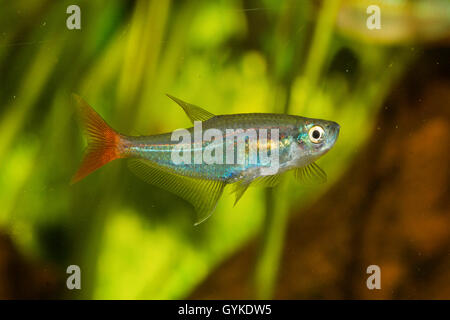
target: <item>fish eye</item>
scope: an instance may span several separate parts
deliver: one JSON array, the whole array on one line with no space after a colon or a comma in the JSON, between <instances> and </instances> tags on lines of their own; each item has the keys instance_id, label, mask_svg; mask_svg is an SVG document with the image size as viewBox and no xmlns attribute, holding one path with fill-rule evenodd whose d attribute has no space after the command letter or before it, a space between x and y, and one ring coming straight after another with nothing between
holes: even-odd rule
<instances>
[{"instance_id":1,"label":"fish eye","mask_svg":"<svg viewBox=\"0 0 450 320\"><path fill-rule=\"evenodd\" d=\"M321 142L323 139L324 135L324 131L322 127L317 125L312 127L311 128L308 133L310 141L316 144Z\"/></svg>"}]
</instances>

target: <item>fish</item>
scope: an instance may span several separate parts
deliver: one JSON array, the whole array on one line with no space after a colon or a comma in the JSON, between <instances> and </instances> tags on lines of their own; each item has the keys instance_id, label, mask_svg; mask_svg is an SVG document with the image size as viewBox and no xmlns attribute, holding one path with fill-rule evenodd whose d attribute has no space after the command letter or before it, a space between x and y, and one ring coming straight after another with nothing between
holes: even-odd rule
<instances>
[{"instance_id":1,"label":"fish","mask_svg":"<svg viewBox=\"0 0 450 320\"><path fill-rule=\"evenodd\" d=\"M111 161L118 159L127 159L130 170L146 182L173 193L191 203L197 212L196 226L211 216L226 186L231 185L236 196L235 206L250 185L258 185L266 187L275 187L286 172L293 171L296 179L305 184L326 182L328 176L315 162L335 145L341 128L336 122L293 115L268 113L250 113L215 115L202 108L172 96L167 95L182 108L194 126L186 129L178 129L172 132L146 136L123 135L115 130L79 95L72 94L87 138L85 154L79 169L72 178L71 183L74 184Z\"/></svg>"}]
</instances>

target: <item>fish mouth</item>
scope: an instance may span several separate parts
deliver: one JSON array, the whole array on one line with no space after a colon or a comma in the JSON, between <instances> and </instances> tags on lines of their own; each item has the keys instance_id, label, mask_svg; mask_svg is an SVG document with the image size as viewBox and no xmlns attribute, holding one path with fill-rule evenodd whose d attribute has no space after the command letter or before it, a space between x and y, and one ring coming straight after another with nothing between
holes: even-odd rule
<instances>
[{"instance_id":1,"label":"fish mouth","mask_svg":"<svg viewBox=\"0 0 450 320\"><path fill-rule=\"evenodd\" d=\"M335 139L336 141L339 135L340 129L340 125L336 123L334 123L334 128L333 128Z\"/></svg>"},{"instance_id":2,"label":"fish mouth","mask_svg":"<svg viewBox=\"0 0 450 320\"><path fill-rule=\"evenodd\" d=\"M340 126L338 123L331 121L329 122L328 128L330 135L329 135L331 139L334 143L336 141L339 135L340 130Z\"/></svg>"},{"instance_id":3,"label":"fish mouth","mask_svg":"<svg viewBox=\"0 0 450 320\"><path fill-rule=\"evenodd\" d=\"M327 150L331 149L333 147L337 140L340 132L340 125L335 122L331 122L328 126L328 133L329 131L327 146Z\"/></svg>"}]
</instances>

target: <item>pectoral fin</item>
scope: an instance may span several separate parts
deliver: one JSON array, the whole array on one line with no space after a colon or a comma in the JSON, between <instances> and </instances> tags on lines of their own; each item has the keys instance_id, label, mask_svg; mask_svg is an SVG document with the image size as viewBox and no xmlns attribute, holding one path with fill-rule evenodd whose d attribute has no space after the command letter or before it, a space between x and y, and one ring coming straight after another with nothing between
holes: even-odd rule
<instances>
[{"instance_id":1,"label":"pectoral fin","mask_svg":"<svg viewBox=\"0 0 450 320\"><path fill-rule=\"evenodd\" d=\"M166 95L182 107L186 114L190 119L193 124L194 122L195 121L204 121L209 119L215 116L215 115L197 106L190 104L168 94Z\"/></svg>"},{"instance_id":2,"label":"pectoral fin","mask_svg":"<svg viewBox=\"0 0 450 320\"><path fill-rule=\"evenodd\" d=\"M296 179L303 183L308 184L316 184L325 183L327 180L327 176L325 172L316 164L313 162L307 166L300 168L295 169L295 170L294 174Z\"/></svg>"},{"instance_id":3,"label":"pectoral fin","mask_svg":"<svg viewBox=\"0 0 450 320\"><path fill-rule=\"evenodd\" d=\"M219 181L198 179L182 176L158 166L151 161L139 159L134 159L129 161L129 166L132 172L145 181L158 187L173 193L186 200L194 206L197 213L197 220L195 225L200 224L210 217L216 206L225 186L224 182Z\"/></svg>"}]
</instances>

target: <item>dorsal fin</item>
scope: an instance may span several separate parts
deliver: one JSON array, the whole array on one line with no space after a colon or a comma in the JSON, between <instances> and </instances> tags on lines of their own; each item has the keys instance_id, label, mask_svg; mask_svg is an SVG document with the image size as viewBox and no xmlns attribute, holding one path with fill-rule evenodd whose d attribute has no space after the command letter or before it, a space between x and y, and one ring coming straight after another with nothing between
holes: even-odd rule
<instances>
[{"instance_id":1,"label":"dorsal fin","mask_svg":"<svg viewBox=\"0 0 450 320\"><path fill-rule=\"evenodd\" d=\"M215 115L199 107L188 103L183 101L182 100L168 94L166 95L182 107L186 114L190 119L193 124L194 122L195 121L205 121L215 116Z\"/></svg>"}]
</instances>

